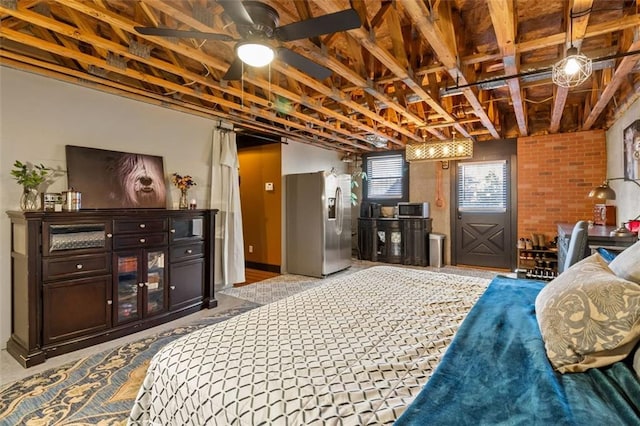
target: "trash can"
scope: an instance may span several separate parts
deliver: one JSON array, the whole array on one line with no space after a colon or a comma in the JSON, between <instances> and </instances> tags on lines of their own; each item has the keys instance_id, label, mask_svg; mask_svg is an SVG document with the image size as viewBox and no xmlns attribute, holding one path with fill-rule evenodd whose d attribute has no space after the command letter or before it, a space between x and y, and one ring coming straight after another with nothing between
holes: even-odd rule
<instances>
[{"instance_id":1,"label":"trash can","mask_svg":"<svg viewBox=\"0 0 640 426\"><path fill-rule=\"evenodd\" d=\"M429 233L429 266L440 268L444 266L443 264L444 260L444 243L445 235L437 233Z\"/></svg>"}]
</instances>

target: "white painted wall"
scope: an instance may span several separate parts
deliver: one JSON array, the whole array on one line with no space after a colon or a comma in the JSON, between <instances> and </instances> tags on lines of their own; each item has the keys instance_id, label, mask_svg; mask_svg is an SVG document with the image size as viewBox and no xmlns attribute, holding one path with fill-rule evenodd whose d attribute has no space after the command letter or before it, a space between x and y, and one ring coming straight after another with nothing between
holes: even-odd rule
<instances>
[{"instance_id":1,"label":"white painted wall","mask_svg":"<svg viewBox=\"0 0 640 426\"><path fill-rule=\"evenodd\" d=\"M190 198L196 198L199 206L209 207L211 137L216 121L105 93L6 67L0 67L0 346L4 349L11 332L10 222L4 212L18 209L21 188L9 174L15 160L34 163L43 163L48 166L66 168L65 144L120 151L142 153L163 156L166 179L174 172L192 175L198 184L190 191ZM317 170L341 166L337 153L301 144L283 145L284 173ZM67 188L66 176L61 176L48 188L48 192L60 192ZM167 179L169 208L177 201L179 193Z\"/></svg>"},{"instance_id":2,"label":"white painted wall","mask_svg":"<svg viewBox=\"0 0 640 426\"><path fill-rule=\"evenodd\" d=\"M607 178L618 178L624 176L624 161L623 154L624 150L623 141L623 130L636 120L640 119L640 99L637 99L630 107L606 132L607 158ZM626 182L622 180L610 181L610 186L616 193L616 200L608 203L616 205L617 221L618 225L640 215L640 187L630 182Z\"/></svg>"},{"instance_id":3,"label":"white painted wall","mask_svg":"<svg viewBox=\"0 0 640 426\"><path fill-rule=\"evenodd\" d=\"M343 173L347 173L347 165L340 160L340 155L335 151L300 143L290 143L282 145L282 164L281 168L282 176L281 187L283 188L282 195L282 231L281 239L282 243L281 266L281 270L284 274L287 270L286 257L287 259L286 234L286 193L285 176L289 174L306 173L320 171L330 171L333 167L338 174Z\"/></svg>"}]
</instances>

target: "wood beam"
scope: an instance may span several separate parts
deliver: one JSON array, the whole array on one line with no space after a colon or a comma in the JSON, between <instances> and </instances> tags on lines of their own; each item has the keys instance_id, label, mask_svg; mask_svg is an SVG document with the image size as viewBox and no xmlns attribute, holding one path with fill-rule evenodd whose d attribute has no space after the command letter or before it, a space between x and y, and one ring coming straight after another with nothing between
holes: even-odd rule
<instances>
[{"instance_id":1,"label":"wood beam","mask_svg":"<svg viewBox=\"0 0 640 426\"><path fill-rule=\"evenodd\" d=\"M504 71L506 75L517 75L519 72L519 58L517 54L515 46L516 38L516 21L514 0L488 0L487 2L498 44L503 56ZM518 78L512 78L506 80L510 93L515 115L519 130L521 136L528 136L527 124L522 96L522 91Z\"/></svg>"},{"instance_id":2,"label":"wood beam","mask_svg":"<svg viewBox=\"0 0 640 426\"><path fill-rule=\"evenodd\" d=\"M442 62L450 76L462 86L468 84L466 77L459 67L457 62L456 51L453 47L447 44L445 40L452 38L445 35L442 31L430 18L431 14L422 0L404 0L402 4L408 12L416 28L429 43L440 61ZM476 116L480 119L482 124L494 138L499 139L500 137L494 125L489 118L478 100L474 91L470 88L464 88L462 92L471 106Z\"/></svg>"},{"instance_id":3,"label":"wood beam","mask_svg":"<svg viewBox=\"0 0 640 426\"><path fill-rule=\"evenodd\" d=\"M595 104L586 118L583 125L583 130L589 130L593 125L611 99L626 76L640 60L640 54L628 56L621 59L615 71L611 80L606 86L599 97L597 103ZM631 52L640 49L640 26L634 29L634 42L632 42L626 52Z\"/></svg>"}]
</instances>

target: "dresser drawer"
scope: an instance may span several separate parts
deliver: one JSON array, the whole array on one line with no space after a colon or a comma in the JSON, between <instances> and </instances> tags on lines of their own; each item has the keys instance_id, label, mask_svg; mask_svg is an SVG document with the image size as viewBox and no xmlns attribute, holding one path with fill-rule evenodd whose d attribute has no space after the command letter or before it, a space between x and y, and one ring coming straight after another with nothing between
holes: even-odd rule
<instances>
[{"instance_id":1,"label":"dresser drawer","mask_svg":"<svg viewBox=\"0 0 640 426\"><path fill-rule=\"evenodd\" d=\"M168 223L166 219L141 219L137 220L114 220L114 234L125 233L146 233L163 232L168 230Z\"/></svg>"},{"instance_id":2,"label":"dresser drawer","mask_svg":"<svg viewBox=\"0 0 640 426\"><path fill-rule=\"evenodd\" d=\"M83 255L61 258L45 258L43 261L43 276L44 280L51 280L63 278L78 277L92 275L103 275L111 272L111 253L104 253L93 255Z\"/></svg>"},{"instance_id":3,"label":"dresser drawer","mask_svg":"<svg viewBox=\"0 0 640 426\"><path fill-rule=\"evenodd\" d=\"M154 234L121 235L114 236L113 240L114 249L147 247L167 245L168 238L167 233L156 233Z\"/></svg>"},{"instance_id":4,"label":"dresser drawer","mask_svg":"<svg viewBox=\"0 0 640 426\"><path fill-rule=\"evenodd\" d=\"M204 242L199 242L186 245L174 246L170 247L170 258L172 262L178 261L191 258L200 257L204 254Z\"/></svg>"}]
</instances>

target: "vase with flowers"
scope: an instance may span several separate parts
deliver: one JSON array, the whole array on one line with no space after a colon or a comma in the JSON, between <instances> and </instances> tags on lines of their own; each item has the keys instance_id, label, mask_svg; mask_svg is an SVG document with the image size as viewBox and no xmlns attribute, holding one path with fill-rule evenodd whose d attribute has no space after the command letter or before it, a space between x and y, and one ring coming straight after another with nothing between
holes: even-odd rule
<instances>
[{"instance_id":1,"label":"vase with flowers","mask_svg":"<svg viewBox=\"0 0 640 426\"><path fill-rule=\"evenodd\" d=\"M189 208L188 195L188 189L197 184L190 175L186 175L182 176L176 173L172 173L172 182L181 192L179 203L179 209L185 209Z\"/></svg>"},{"instance_id":2,"label":"vase with flowers","mask_svg":"<svg viewBox=\"0 0 640 426\"><path fill-rule=\"evenodd\" d=\"M33 165L29 165L20 161L16 160L13 165L13 169L10 173L23 188L20 200L20 208L25 211L34 210L38 210L40 201L39 198L39 186L46 181L51 174L53 174L53 170L41 164Z\"/></svg>"}]
</instances>

